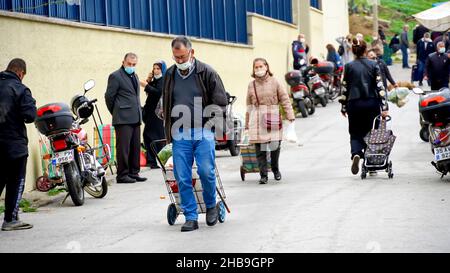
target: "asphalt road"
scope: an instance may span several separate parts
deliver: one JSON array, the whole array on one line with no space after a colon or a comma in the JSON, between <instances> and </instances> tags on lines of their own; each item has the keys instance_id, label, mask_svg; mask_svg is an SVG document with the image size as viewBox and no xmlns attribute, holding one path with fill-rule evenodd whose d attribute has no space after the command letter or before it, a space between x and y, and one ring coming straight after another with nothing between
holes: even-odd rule
<instances>
[{"instance_id":1,"label":"asphalt road","mask_svg":"<svg viewBox=\"0 0 450 273\"><path fill-rule=\"evenodd\" d=\"M268 185L258 185L258 174L248 174L245 182L241 181L239 173L241 157L230 157L226 151L217 152L217 162L227 195L231 213L227 215L225 223L210 227L206 226L204 215L199 215L200 230L188 233L179 232L184 219L181 215L174 226L168 226L166 218L166 211L169 201L161 172L156 170L142 172L150 181L129 185L113 184L105 199L98 200L88 197L83 207L74 207L69 199L64 205L56 203L41 208L35 213L22 214L22 220L35 224L32 230L13 232L0 232L0 252L450 252L450 179L442 180L431 165L432 156L429 144L422 142L419 137L419 122L416 96L410 95L410 102L402 108L391 105L392 122L390 126L398 137L391 158L395 175L394 179L389 180L386 173L380 173L363 181L350 173L349 137L347 131L347 120L340 115L338 102L332 103L325 108L319 107L314 115L306 119L297 118L296 127L302 146L290 143L283 143L280 162L283 178L281 182L274 181L272 174ZM408 79L409 72L395 67L393 73L399 79ZM168 198L160 199L161 194Z\"/></svg>"}]
</instances>

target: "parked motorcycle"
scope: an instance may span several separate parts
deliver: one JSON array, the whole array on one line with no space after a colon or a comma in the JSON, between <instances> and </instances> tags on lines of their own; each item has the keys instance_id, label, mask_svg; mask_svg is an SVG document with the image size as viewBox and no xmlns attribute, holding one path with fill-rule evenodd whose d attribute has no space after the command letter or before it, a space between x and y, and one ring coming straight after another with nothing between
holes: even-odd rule
<instances>
[{"instance_id":1,"label":"parked motorcycle","mask_svg":"<svg viewBox=\"0 0 450 273\"><path fill-rule=\"evenodd\" d=\"M324 107L328 106L327 105L328 101L324 84L319 75L311 70L310 69L308 80L308 86L313 99L314 105L318 105L319 103Z\"/></svg>"},{"instance_id":2,"label":"parked motorcycle","mask_svg":"<svg viewBox=\"0 0 450 273\"><path fill-rule=\"evenodd\" d=\"M313 102L313 99L306 84L304 83L301 71L295 70L287 73L285 77L286 82L290 85L290 89L293 99L293 105L296 110L301 113L302 117L305 118L315 113L315 106Z\"/></svg>"},{"instance_id":3,"label":"parked motorcycle","mask_svg":"<svg viewBox=\"0 0 450 273\"><path fill-rule=\"evenodd\" d=\"M66 199L69 195L76 206L82 206L85 198L84 191L96 198L102 198L107 195L108 185L105 176L105 167L101 164L96 156L96 151L101 149L105 159L101 162L108 162L111 154L109 145L101 145L98 147L91 147L88 143L87 133L81 126L89 121L89 117L93 117L97 131L98 129L97 122L93 114L95 105L97 99L90 100L85 96L87 91L91 90L95 85L95 81L91 80L84 84L84 94L75 96L71 102L71 108L67 104L61 103L51 103L38 108L37 113L37 118L35 124L41 134L45 135L48 138L50 145L49 153L43 156L43 160L49 161L49 173L37 181L37 189L43 191L47 191L56 186L60 185L65 187L68 193ZM98 116L101 120L98 110L96 108ZM75 116L72 115L71 110Z\"/></svg>"},{"instance_id":4,"label":"parked motorcycle","mask_svg":"<svg viewBox=\"0 0 450 273\"><path fill-rule=\"evenodd\" d=\"M431 163L443 177L450 172L450 89L446 88L439 90L441 91L422 95L419 101L419 110L424 121L428 123L429 137L429 141L434 155L434 159Z\"/></svg>"}]
</instances>

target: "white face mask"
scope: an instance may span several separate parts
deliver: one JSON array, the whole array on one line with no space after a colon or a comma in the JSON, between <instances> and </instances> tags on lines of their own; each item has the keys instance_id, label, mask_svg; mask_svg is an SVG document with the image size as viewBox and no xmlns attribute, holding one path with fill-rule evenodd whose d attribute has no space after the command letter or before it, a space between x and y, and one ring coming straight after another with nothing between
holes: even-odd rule
<instances>
[{"instance_id":1,"label":"white face mask","mask_svg":"<svg viewBox=\"0 0 450 273\"><path fill-rule=\"evenodd\" d=\"M301 43L305 43L306 42L305 38L301 38L300 41Z\"/></svg>"},{"instance_id":2,"label":"white face mask","mask_svg":"<svg viewBox=\"0 0 450 273\"><path fill-rule=\"evenodd\" d=\"M179 70L184 71L189 69L192 65L191 58L191 54L189 54L189 60L187 62L180 64L176 62L176 65Z\"/></svg>"},{"instance_id":3,"label":"white face mask","mask_svg":"<svg viewBox=\"0 0 450 273\"><path fill-rule=\"evenodd\" d=\"M267 70L264 68L256 70L255 71L255 75L260 78L264 77L267 73Z\"/></svg>"},{"instance_id":4,"label":"white face mask","mask_svg":"<svg viewBox=\"0 0 450 273\"><path fill-rule=\"evenodd\" d=\"M162 74L157 74L159 75L154 75L155 80L156 79L158 79L162 78Z\"/></svg>"},{"instance_id":5,"label":"white face mask","mask_svg":"<svg viewBox=\"0 0 450 273\"><path fill-rule=\"evenodd\" d=\"M445 54L445 47L441 47L438 49L439 53L443 54L444 52Z\"/></svg>"}]
</instances>

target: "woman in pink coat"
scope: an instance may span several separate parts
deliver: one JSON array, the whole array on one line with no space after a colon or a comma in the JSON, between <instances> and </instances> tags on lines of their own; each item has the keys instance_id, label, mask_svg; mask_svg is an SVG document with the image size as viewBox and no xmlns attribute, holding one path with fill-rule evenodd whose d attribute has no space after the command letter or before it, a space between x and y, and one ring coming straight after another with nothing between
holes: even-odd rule
<instances>
[{"instance_id":1,"label":"woman in pink coat","mask_svg":"<svg viewBox=\"0 0 450 273\"><path fill-rule=\"evenodd\" d=\"M260 171L260 184L267 184L268 179L267 152L270 151L271 155L271 167L276 180L281 180L281 175L278 162L279 160L281 141L283 136L283 130L274 125L272 129L268 129L266 124L271 120L275 123L280 114L279 107L281 105L286 113L287 119L291 122L295 122L295 116L288 93L273 76L273 75L266 60L262 58L256 58L253 63L253 70L252 77L256 79L251 81L248 86L247 98L246 129L249 133L250 144L255 144L256 150L256 154Z\"/></svg>"}]
</instances>

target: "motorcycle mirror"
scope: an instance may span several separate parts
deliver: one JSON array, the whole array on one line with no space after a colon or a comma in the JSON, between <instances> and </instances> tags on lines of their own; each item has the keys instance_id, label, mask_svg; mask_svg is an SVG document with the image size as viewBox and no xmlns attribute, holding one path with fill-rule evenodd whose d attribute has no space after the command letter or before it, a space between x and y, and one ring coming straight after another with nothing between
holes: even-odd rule
<instances>
[{"instance_id":1,"label":"motorcycle mirror","mask_svg":"<svg viewBox=\"0 0 450 273\"><path fill-rule=\"evenodd\" d=\"M86 92L92 89L95 85L95 81L91 79L92 80L87 81L84 85L84 88L85 92Z\"/></svg>"},{"instance_id":2,"label":"motorcycle mirror","mask_svg":"<svg viewBox=\"0 0 450 273\"><path fill-rule=\"evenodd\" d=\"M417 88L413 88L412 90L414 94L419 95L423 95L425 93L422 89L415 87Z\"/></svg>"}]
</instances>

